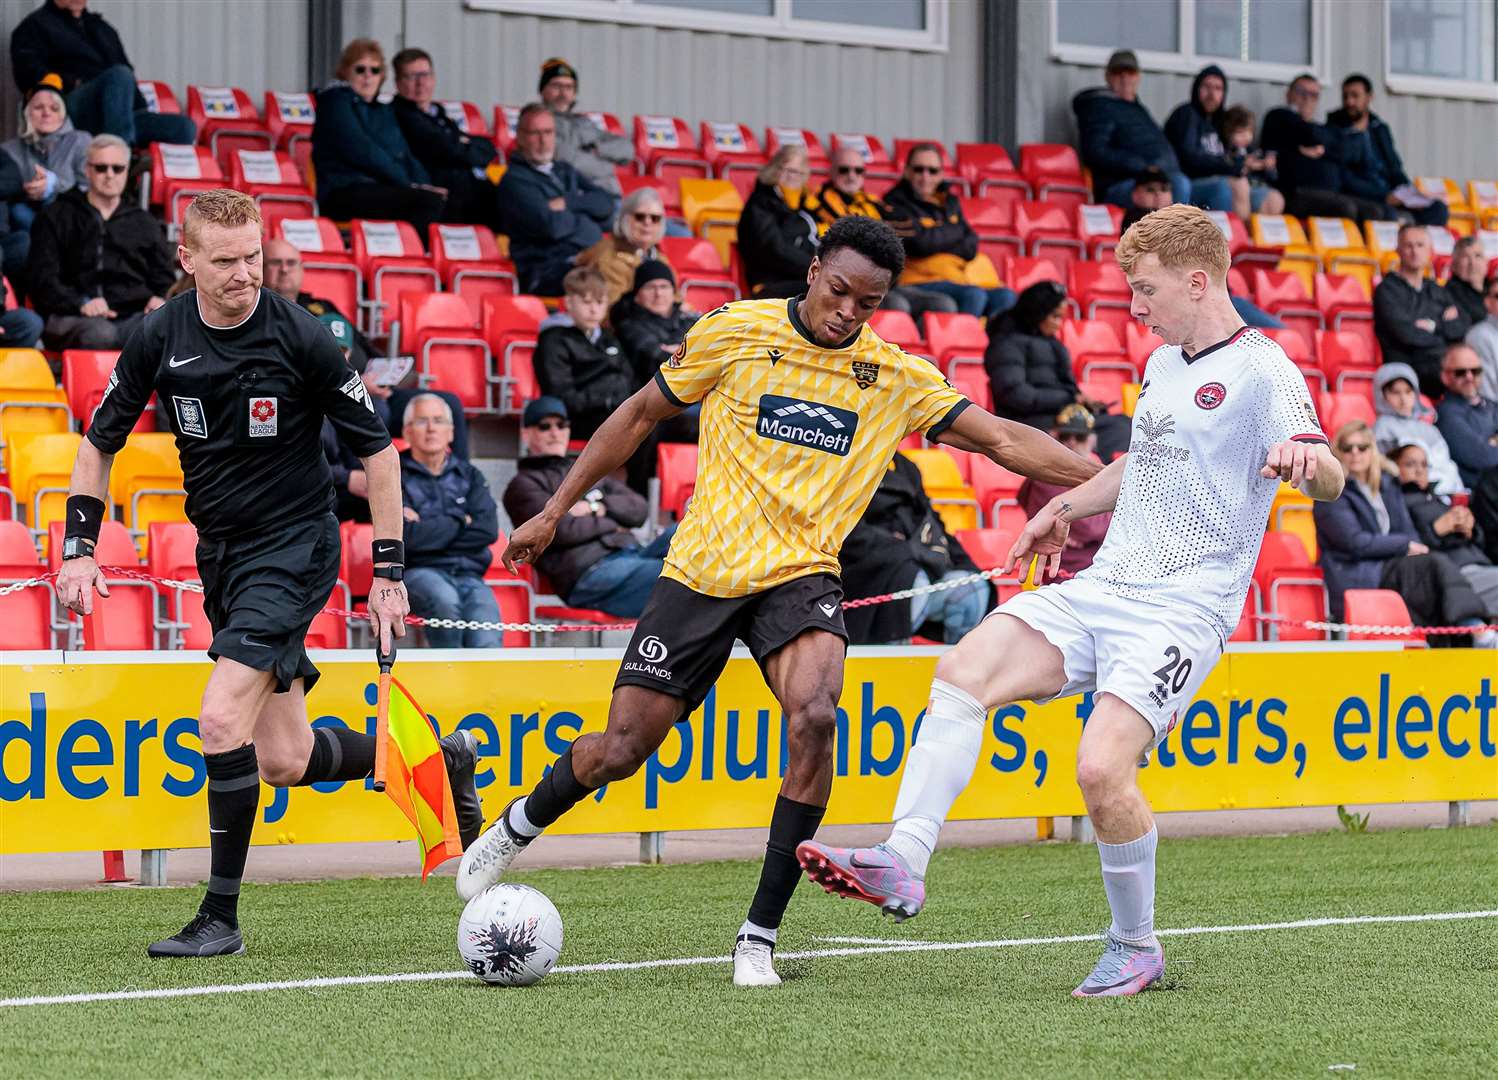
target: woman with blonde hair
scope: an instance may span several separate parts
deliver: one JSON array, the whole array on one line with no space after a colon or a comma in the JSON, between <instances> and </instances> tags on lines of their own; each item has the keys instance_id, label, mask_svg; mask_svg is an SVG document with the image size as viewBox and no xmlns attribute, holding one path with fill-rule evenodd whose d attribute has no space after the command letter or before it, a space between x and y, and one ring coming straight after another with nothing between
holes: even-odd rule
<instances>
[{"instance_id":1,"label":"woman with blonde hair","mask_svg":"<svg viewBox=\"0 0 1498 1080\"><path fill-rule=\"evenodd\" d=\"M1483 605L1469 583L1446 557L1432 552L1420 541L1397 478L1386 475L1372 428L1362 420L1351 420L1339 428L1332 443L1333 452L1343 467L1348 481L1339 499L1313 504L1320 564L1324 571L1332 621L1343 620L1344 594L1347 589L1390 589L1402 595L1415 625L1482 625ZM1431 644L1451 643L1450 639L1431 638Z\"/></svg>"},{"instance_id":2,"label":"woman with blonde hair","mask_svg":"<svg viewBox=\"0 0 1498 1080\"><path fill-rule=\"evenodd\" d=\"M810 163L804 146L786 145L776 152L758 174L757 181L740 217L737 233L746 279L755 298L794 297L806 291L808 268L818 249L818 222L804 206Z\"/></svg>"},{"instance_id":3,"label":"woman with blonde hair","mask_svg":"<svg viewBox=\"0 0 1498 1080\"><path fill-rule=\"evenodd\" d=\"M640 187L624 197L612 229L595 244L577 255L573 263L578 266L594 266L602 273L607 284L609 308L613 307L627 294L632 293L636 271L643 262L653 260L670 266L658 246L665 233L666 212L660 193L654 187Z\"/></svg>"},{"instance_id":4,"label":"woman with blonde hair","mask_svg":"<svg viewBox=\"0 0 1498 1080\"><path fill-rule=\"evenodd\" d=\"M49 74L26 94L23 129L20 135L0 144L0 149L15 161L23 183L23 197L11 203L11 225L17 229L28 232L37 212L59 195L74 188L86 189L88 185L85 158L91 134L76 130L68 116L59 76Z\"/></svg>"}]
</instances>

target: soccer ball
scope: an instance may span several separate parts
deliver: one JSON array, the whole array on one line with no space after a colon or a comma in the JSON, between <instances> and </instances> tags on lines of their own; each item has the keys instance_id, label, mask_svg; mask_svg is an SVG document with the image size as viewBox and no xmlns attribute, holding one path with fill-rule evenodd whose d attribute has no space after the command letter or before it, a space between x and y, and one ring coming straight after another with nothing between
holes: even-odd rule
<instances>
[{"instance_id":1,"label":"soccer ball","mask_svg":"<svg viewBox=\"0 0 1498 1080\"><path fill-rule=\"evenodd\" d=\"M563 924L557 909L543 893L524 885L501 883L482 892L468 902L459 920L457 939L458 949L463 959L478 978L490 984L520 986L535 984L550 972L558 957L563 943Z\"/></svg>"}]
</instances>

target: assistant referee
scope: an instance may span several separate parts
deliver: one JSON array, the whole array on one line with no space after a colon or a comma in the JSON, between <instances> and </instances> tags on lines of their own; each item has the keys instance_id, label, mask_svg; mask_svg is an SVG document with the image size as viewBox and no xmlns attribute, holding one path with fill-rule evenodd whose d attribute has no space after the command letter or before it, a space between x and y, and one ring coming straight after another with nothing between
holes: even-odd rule
<instances>
[{"instance_id":1,"label":"assistant referee","mask_svg":"<svg viewBox=\"0 0 1498 1080\"><path fill-rule=\"evenodd\" d=\"M211 870L201 909L182 931L149 947L150 956L209 956L244 952L236 904L263 781L277 787L363 779L374 767L375 739L344 727L310 728L304 698L319 677L305 650L305 635L337 581L341 544L330 473L319 439L325 416L361 460L368 475L375 570L368 615L385 651L403 631L409 607L404 583L399 458L363 386L326 328L312 315L262 286L261 217L251 198L223 188L197 195L185 215L178 260L197 285L151 314L125 345L77 457L71 483L58 592L69 609L85 615L108 589L92 554L107 509L108 471L154 391L173 431L183 467L187 515L198 531L197 563L213 637L208 653L215 663L202 699L199 724L207 775ZM475 747L471 734L452 734L443 743L465 845L483 826L474 780Z\"/></svg>"}]
</instances>

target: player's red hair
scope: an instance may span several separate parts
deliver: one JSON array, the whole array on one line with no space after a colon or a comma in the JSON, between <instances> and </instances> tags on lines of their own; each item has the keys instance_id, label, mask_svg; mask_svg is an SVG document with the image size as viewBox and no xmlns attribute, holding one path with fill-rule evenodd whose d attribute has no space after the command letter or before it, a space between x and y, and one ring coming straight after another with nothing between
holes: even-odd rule
<instances>
[{"instance_id":1,"label":"player's red hair","mask_svg":"<svg viewBox=\"0 0 1498 1080\"><path fill-rule=\"evenodd\" d=\"M183 219L183 245L191 250L196 246L198 230L206 223L228 228L235 228L252 224L258 228L262 221L260 213L253 199L244 193L226 188L221 188L202 192L193 199Z\"/></svg>"},{"instance_id":2,"label":"player's red hair","mask_svg":"<svg viewBox=\"0 0 1498 1080\"><path fill-rule=\"evenodd\" d=\"M1214 283L1225 286L1230 259L1227 241L1216 224L1205 211L1187 204L1176 204L1149 213L1128 229L1115 249L1115 258L1126 275L1131 274L1138 260L1146 254L1154 254L1162 266L1187 271L1204 268Z\"/></svg>"}]
</instances>

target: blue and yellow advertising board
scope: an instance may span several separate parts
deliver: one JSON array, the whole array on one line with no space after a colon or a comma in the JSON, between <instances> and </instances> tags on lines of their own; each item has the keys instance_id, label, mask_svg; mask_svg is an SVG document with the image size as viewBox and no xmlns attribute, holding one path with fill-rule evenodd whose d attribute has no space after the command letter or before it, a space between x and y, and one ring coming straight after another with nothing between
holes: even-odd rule
<instances>
[{"instance_id":1,"label":"blue and yellow advertising board","mask_svg":"<svg viewBox=\"0 0 1498 1080\"><path fill-rule=\"evenodd\" d=\"M1354 650L1229 652L1140 776L1153 806L1163 811L1498 798L1498 664L1491 653L1466 650ZM202 654L0 654L0 853L203 846L206 837L205 776L194 718L209 667ZM523 650L485 655L404 652L396 672L444 734L460 726L477 732L481 746L478 779L489 816L530 787L578 733L602 728L619 653L600 650ZM786 759L781 715L752 660L737 655L702 708L679 725L638 775L600 791L561 823L559 832L598 833L761 826L767 822ZM830 824L888 821L906 752L920 724L938 649L851 649L840 710ZM1015 818L1081 813L1072 762L1091 699L1078 698L1046 706L1016 705L993 712L973 782L954 807L954 819ZM409 825L367 781L263 791L256 843L363 841L409 838ZM317 656L324 677L308 701L313 722L373 731L376 667L365 653L331 652Z\"/></svg>"}]
</instances>

